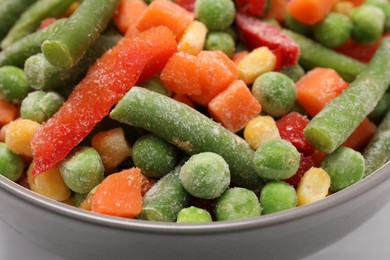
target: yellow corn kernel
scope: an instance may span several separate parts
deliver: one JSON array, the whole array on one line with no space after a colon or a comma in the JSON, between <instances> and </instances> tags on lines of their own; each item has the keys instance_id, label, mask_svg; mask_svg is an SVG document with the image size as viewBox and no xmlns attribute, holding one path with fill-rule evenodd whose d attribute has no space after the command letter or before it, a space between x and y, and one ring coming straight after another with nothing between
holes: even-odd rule
<instances>
[{"instance_id":1,"label":"yellow corn kernel","mask_svg":"<svg viewBox=\"0 0 390 260\"><path fill-rule=\"evenodd\" d=\"M328 194L329 189L331 181L330 177L324 169L320 168L312 167L306 172L304 174L297 187L298 205L303 205L311 203L325 198Z\"/></svg>"},{"instance_id":2,"label":"yellow corn kernel","mask_svg":"<svg viewBox=\"0 0 390 260\"><path fill-rule=\"evenodd\" d=\"M110 130L101 132L95 135L92 140L92 146L99 154L102 160L105 169L110 169L115 167L122 163L125 159L131 155L131 148L126 139L122 128L115 128Z\"/></svg>"},{"instance_id":3,"label":"yellow corn kernel","mask_svg":"<svg viewBox=\"0 0 390 260\"><path fill-rule=\"evenodd\" d=\"M255 151L261 144L262 144L268 141L277 139L281 138L277 127L274 119L270 116L257 116L248 122L244 130L244 138Z\"/></svg>"},{"instance_id":4,"label":"yellow corn kernel","mask_svg":"<svg viewBox=\"0 0 390 260\"><path fill-rule=\"evenodd\" d=\"M276 65L276 57L271 50L267 47L260 47L253 50L246 56L240 61L238 65L239 79L243 80L246 84L250 84L254 82L257 77L266 72L273 71Z\"/></svg>"},{"instance_id":5,"label":"yellow corn kernel","mask_svg":"<svg viewBox=\"0 0 390 260\"><path fill-rule=\"evenodd\" d=\"M35 133L39 128L40 124L34 121L27 119L19 119L14 121L13 121L8 125L6 134L5 139L6 144L9 146L10 150L17 154L25 155L32 157L32 151L30 143L30 140Z\"/></svg>"},{"instance_id":6,"label":"yellow corn kernel","mask_svg":"<svg viewBox=\"0 0 390 260\"><path fill-rule=\"evenodd\" d=\"M355 8L354 4L352 2L348 1L338 1L333 5L332 10L333 12L342 14L347 16L350 17L352 12Z\"/></svg>"},{"instance_id":7,"label":"yellow corn kernel","mask_svg":"<svg viewBox=\"0 0 390 260\"><path fill-rule=\"evenodd\" d=\"M59 170L57 166L53 166L48 170L39 174L33 180L32 171L33 167L33 163L31 163L27 172L27 180L30 186L31 190L41 195L54 200L59 201L65 201L70 198L71 193L70 189L67 187L62 178Z\"/></svg>"},{"instance_id":8,"label":"yellow corn kernel","mask_svg":"<svg viewBox=\"0 0 390 260\"><path fill-rule=\"evenodd\" d=\"M178 44L178 50L184 52L189 53L193 55L196 55L203 50L205 43L207 32L207 28L202 22L198 21L193 21L186 29Z\"/></svg>"}]
</instances>

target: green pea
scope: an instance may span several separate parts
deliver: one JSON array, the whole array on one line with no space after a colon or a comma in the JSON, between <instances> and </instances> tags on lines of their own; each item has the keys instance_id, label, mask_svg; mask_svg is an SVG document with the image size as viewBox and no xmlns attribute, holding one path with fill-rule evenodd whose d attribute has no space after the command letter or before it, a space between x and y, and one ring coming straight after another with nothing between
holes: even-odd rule
<instances>
[{"instance_id":1,"label":"green pea","mask_svg":"<svg viewBox=\"0 0 390 260\"><path fill-rule=\"evenodd\" d=\"M305 72L303 68L298 64L295 64L297 65L282 68L281 73L282 73L291 79L295 82L296 82L302 77L305 75Z\"/></svg>"},{"instance_id":2,"label":"green pea","mask_svg":"<svg viewBox=\"0 0 390 260\"><path fill-rule=\"evenodd\" d=\"M281 181L272 181L265 184L261 190L260 197L260 204L263 209L263 214L268 214L296 207L298 202L298 198L295 189L289 184L285 182Z\"/></svg>"},{"instance_id":3,"label":"green pea","mask_svg":"<svg viewBox=\"0 0 390 260\"><path fill-rule=\"evenodd\" d=\"M195 7L194 12L197 19L205 24L208 29L212 31L221 31L228 28L232 24L234 20L235 14L235 8L234 4L232 0L195 0Z\"/></svg>"},{"instance_id":4,"label":"green pea","mask_svg":"<svg viewBox=\"0 0 390 260\"><path fill-rule=\"evenodd\" d=\"M357 182L363 178L365 170L365 161L363 156L358 152L350 148L341 146L330 154L326 156L321 164L321 168L322 168L330 175L331 181L330 191L335 192L343 189Z\"/></svg>"},{"instance_id":5,"label":"green pea","mask_svg":"<svg viewBox=\"0 0 390 260\"><path fill-rule=\"evenodd\" d=\"M225 53L227 56L232 57L235 51L235 42L231 35L225 32L210 32L207 36L205 45L205 49L210 50L219 50Z\"/></svg>"},{"instance_id":6,"label":"green pea","mask_svg":"<svg viewBox=\"0 0 390 260\"><path fill-rule=\"evenodd\" d=\"M14 153L8 148L7 144L0 142L0 175L2 175L7 178L13 181L17 180L22 176L23 170L25 166L23 161L21 157L18 155Z\"/></svg>"},{"instance_id":7,"label":"green pea","mask_svg":"<svg viewBox=\"0 0 390 260\"><path fill-rule=\"evenodd\" d=\"M8 65L0 68L0 97L3 96L9 101L18 104L27 96L31 89L28 83L27 78L23 70L14 66Z\"/></svg>"},{"instance_id":8,"label":"green pea","mask_svg":"<svg viewBox=\"0 0 390 260\"><path fill-rule=\"evenodd\" d=\"M155 75L157 76L154 76L142 83L142 87L164 95L167 96L171 96L172 92L164 86L164 85L159 75Z\"/></svg>"},{"instance_id":9,"label":"green pea","mask_svg":"<svg viewBox=\"0 0 390 260\"><path fill-rule=\"evenodd\" d=\"M132 157L134 165L142 170L142 173L146 176L154 178L159 178L167 174L174 169L177 161L177 157L175 147L171 144L156 135L149 134L141 137L135 142L133 146Z\"/></svg>"},{"instance_id":10,"label":"green pea","mask_svg":"<svg viewBox=\"0 0 390 260\"><path fill-rule=\"evenodd\" d=\"M267 114L275 117L279 117L284 115L290 111L295 102L296 96L296 91L294 82L290 78L283 74L278 72L267 72L257 77L253 84L252 88L252 92L254 96L259 102L262 106L263 112Z\"/></svg>"},{"instance_id":11,"label":"green pea","mask_svg":"<svg viewBox=\"0 0 390 260\"><path fill-rule=\"evenodd\" d=\"M104 167L100 157L96 150L90 147L81 147L71 154L66 158L59 164L59 169L62 177L66 185L72 190L79 193L86 193L90 192L93 188L102 182L104 178Z\"/></svg>"},{"instance_id":12,"label":"green pea","mask_svg":"<svg viewBox=\"0 0 390 260\"><path fill-rule=\"evenodd\" d=\"M323 20L314 27L314 36L317 41L323 45L330 48L334 48L339 46L346 42L350 38L352 28L352 24L348 16L338 13L329 13Z\"/></svg>"},{"instance_id":13,"label":"green pea","mask_svg":"<svg viewBox=\"0 0 390 260\"><path fill-rule=\"evenodd\" d=\"M367 5L372 5L382 9L385 15L385 24L384 26L386 31L390 29L390 3L387 1L389 0L367 0L363 3Z\"/></svg>"},{"instance_id":14,"label":"green pea","mask_svg":"<svg viewBox=\"0 0 390 260\"><path fill-rule=\"evenodd\" d=\"M28 94L27 97L23 99L20 109L21 117L25 119L29 119L39 123L42 123L46 121L56 113L63 104L64 100L60 95L54 92L35 91Z\"/></svg>"},{"instance_id":15,"label":"green pea","mask_svg":"<svg viewBox=\"0 0 390 260\"><path fill-rule=\"evenodd\" d=\"M384 29L385 15L381 8L371 5L361 5L361 6L353 10L351 16L352 25L352 29L351 34L352 38L358 42L365 44L371 44L378 40L382 34Z\"/></svg>"},{"instance_id":16,"label":"green pea","mask_svg":"<svg viewBox=\"0 0 390 260\"><path fill-rule=\"evenodd\" d=\"M285 19L285 26L289 29L295 32L303 35L307 35L311 32L312 28L310 26L303 24L294 18L291 14L287 13L286 12Z\"/></svg>"},{"instance_id":17,"label":"green pea","mask_svg":"<svg viewBox=\"0 0 390 260\"><path fill-rule=\"evenodd\" d=\"M191 156L190 158L182 167L180 173L180 179L184 188L192 195L195 197L206 199L212 199L220 196L228 187L230 183L230 172L229 167L225 160L218 154L210 152L204 152Z\"/></svg>"},{"instance_id":18,"label":"green pea","mask_svg":"<svg viewBox=\"0 0 390 260\"><path fill-rule=\"evenodd\" d=\"M256 195L253 191L244 188L238 187L230 188L223 193L218 199L215 206L215 216L218 221L231 220L239 220L248 218L252 217L256 217L261 215L261 209L258 197Z\"/></svg>"},{"instance_id":19,"label":"green pea","mask_svg":"<svg viewBox=\"0 0 390 260\"><path fill-rule=\"evenodd\" d=\"M191 206L192 207L183 208L179 213L177 219L177 223L204 223L211 222L212 218L209 212L203 209L197 207Z\"/></svg>"},{"instance_id":20,"label":"green pea","mask_svg":"<svg viewBox=\"0 0 390 260\"><path fill-rule=\"evenodd\" d=\"M260 175L262 178L270 180L283 180L288 178L294 175L298 169L300 164L300 154L296 148L289 142L283 139L277 139L266 142L257 148L254 157L254 162L256 165L256 173Z\"/></svg>"}]
</instances>

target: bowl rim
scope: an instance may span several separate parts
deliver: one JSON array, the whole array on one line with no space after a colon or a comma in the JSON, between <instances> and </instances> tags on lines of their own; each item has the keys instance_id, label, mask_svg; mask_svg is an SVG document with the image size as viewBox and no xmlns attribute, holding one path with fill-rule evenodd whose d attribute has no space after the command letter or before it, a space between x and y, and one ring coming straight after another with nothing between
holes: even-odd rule
<instances>
[{"instance_id":1,"label":"bowl rim","mask_svg":"<svg viewBox=\"0 0 390 260\"><path fill-rule=\"evenodd\" d=\"M326 198L311 204L305 205L275 213L247 219L235 221L215 221L208 223L172 223L133 219L129 219L98 214L46 198L0 175L0 189L46 211L82 222L122 230L151 233L183 235L200 234L205 235L210 234L240 232L246 230L258 229L293 221L298 218L306 217L328 209L343 203L353 198L364 195L364 193L374 188L379 184L390 178L390 161L373 173L358 182L347 188L331 195Z\"/></svg>"}]
</instances>

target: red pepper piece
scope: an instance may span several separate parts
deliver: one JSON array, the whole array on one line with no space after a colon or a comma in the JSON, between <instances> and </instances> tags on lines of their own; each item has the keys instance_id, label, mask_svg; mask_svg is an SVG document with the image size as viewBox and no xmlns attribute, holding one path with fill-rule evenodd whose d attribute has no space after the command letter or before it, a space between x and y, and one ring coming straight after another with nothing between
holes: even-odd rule
<instances>
[{"instance_id":1,"label":"red pepper piece","mask_svg":"<svg viewBox=\"0 0 390 260\"><path fill-rule=\"evenodd\" d=\"M252 15L259 16L264 16L266 13L267 6L268 2L268 0L249 0L249 11Z\"/></svg>"},{"instance_id":2,"label":"red pepper piece","mask_svg":"<svg viewBox=\"0 0 390 260\"><path fill-rule=\"evenodd\" d=\"M296 112L292 112L285 115L278 120L276 122L281 138L291 142L297 149L300 152L306 155L309 155L313 153L315 149L309 144L305 137L303 133L304 128L306 127L309 122L308 118Z\"/></svg>"},{"instance_id":3,"label":"red pepper piece","mask_svg":"<svg viewBox=\"0 0 390 260\"><path fill-rule=\"evenodd\" d=\"M288 183L293 186L297 186L298 184L305 172L309 170L310 168L315 166L315 164L313 158L310 156L306 156L302 154L301 153L300 165L296 173L292 176L284 181Z\"/></svg>"},{"instance_id":4,"label":"red pepper piece","mask_svg":"<svg viewBox=\"0 0 390 260\"><path fill-rule=\"evenodd\" d=\"M180 6L187 10L187 11L194 12L195 0L175 0L175 3Z\"/></svg>"},{"instance_id":5,"label":"red pepper piece","mask_svg":"<svg viewBox=\"0 0 390 260\"><path fill-rule=\"evenodd\" d=\"M282 67L286 67L295 65L298 61L300 53L300 48L293 40L283 33L280 29L275 26L268 23L262 21L254 17L240 13L236 13L236 23L238 27L240 39L250 48L252 49L263 46L266 46L272 50L280 48L282 55Z\"/></svg>"},{"instance_id":6,"label":"red pepper piece","mask_svg":"<svg viewBox=\"0 0 390 260\"><path fill-rule=\"evenodd\" d=\"M104 54L97 61L89 70L86 76L76 87L70 96L57 113L51 118L36 132L31 141L34 158L34 167L33 172L34 176L48 169L63 159L76 146L83 140L98 122L108 115L111 108L137 81L141 77L145 78L150 76L163 66L177 49L175 37L168 28L160 26L144 32L133 38L125 38L112 49Z\"/></svg>"}]
</instances>

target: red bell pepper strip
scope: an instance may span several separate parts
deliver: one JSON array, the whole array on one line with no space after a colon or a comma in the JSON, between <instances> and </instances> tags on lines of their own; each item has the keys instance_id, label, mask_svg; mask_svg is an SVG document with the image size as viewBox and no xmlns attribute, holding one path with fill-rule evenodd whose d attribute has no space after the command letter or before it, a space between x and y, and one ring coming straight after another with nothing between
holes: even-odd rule
<instances>
[{"instance_id":1,"label":"red bell pepper strip","mask_svg":"<svg viewBox=\"0 0 390 260\"><path fill-rule=\"evenodd\" d=\"M75 88L67 100L56 114L51 118L36 132L31 141L34 164L33 174L34 176L48 169L60 161L89 134L95 125L108 115L111 108L140 78L146 79L163 67L173 53L177 50L177 46L174 35L168 28L161 26L146 31L133 38L125 38L112 49L103 54L89 70L86 76Z\"/></svg>"},{"instance_id":2,"label":"red bell pepper strip","mask_svg":"<svg viewBox=\"0 0 390 260\"><path fill-rule=\"evenodd\" d=\"M252 15L259 16L264 16L266 13L268 5L269 0L249 0L249 11Z\"/></svg>"},{"instance_id":3,"label":"red bell pepper strip","mask_svg":"<svg viewBox=\"0 0 390 260\"><path fill-rule=\"evenodd\" d=\"M188 11L193 12L194 12L195 2L195 0L177 0L174 2Z\"/></svg>"},{"instance_id":4,"label":"red bell pepper strip","mask_svg":"<svg viewBox=\"0 0 390 260\"><path fill-rule=\"evenodd\" d=\"M282 61L282 67L286 67L295 65L298 61L300 53L300 48L293 40L283 33L280 29L275 26L268 23L264 22L259 19L240 13L236 13L236 23L238 27L239 35L240 39L250 48L253 49L258 47L265 46L272 50L276 49L280 49L281 53Z\"/></svg>"}]
</instances>

